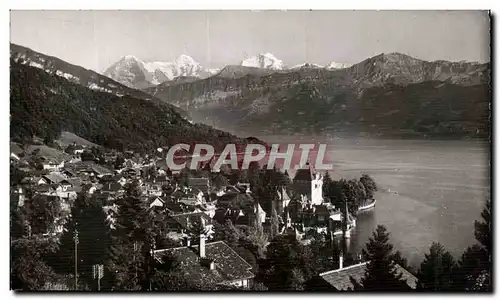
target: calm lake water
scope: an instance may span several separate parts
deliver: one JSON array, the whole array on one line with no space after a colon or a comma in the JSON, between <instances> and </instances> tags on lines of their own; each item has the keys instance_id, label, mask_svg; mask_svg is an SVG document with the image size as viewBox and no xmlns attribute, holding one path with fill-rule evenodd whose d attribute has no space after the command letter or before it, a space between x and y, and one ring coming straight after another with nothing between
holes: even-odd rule
<instances>
[{"instance_id":1,"label":"calm lake water","mask_svg":"<svg viewBox=\"0 0 500 300\"><path fill-rule=\"evenodd\" d=\"M367 173L375 179L380 191L376 193L377 203L373 211L363 213L358 216L357 226L351 240L350 251L359 252L368 240L378 223L385 225L391 234L391 241L396 249L401 251L408 259L411 264L419 264L433 241L438 241L458 258L465 248L475 242L473 231L474 220L479 219L485 201L489 195L490 179L489 146L484 143L469 141L420 141L398 140L330 140L318 138L274 137L259 137L266 141L283 143L318 142L329 144L327 160L333 163L333 169L330 173L334 179L347 178L359 178L362 173Z\"/></svg>"}]
</instances>

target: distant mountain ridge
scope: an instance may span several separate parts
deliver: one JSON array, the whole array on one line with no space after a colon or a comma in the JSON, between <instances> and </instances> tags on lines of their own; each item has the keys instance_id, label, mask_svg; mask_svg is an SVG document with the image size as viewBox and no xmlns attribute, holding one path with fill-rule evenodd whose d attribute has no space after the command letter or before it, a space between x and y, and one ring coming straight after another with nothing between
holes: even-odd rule
<instances>
[{"instance_id":1,"label":"distant mountain ridge","mask_svg":"<svg viewBox=\"0 0 500 300\"><path fill-rule=\"evenodd\" d=\"M269 53L262 53L264 54L259 54L243 60L240 64L241 66L248 67L253 67L266 69L277 70L283 70L285 67L283 61L276 58L273 54Z\"/></svg>"},{"instance_id":2,"label":"distant mountain ridge","mask_svg":"<svg viewBox=\"0 0 500 300\"><path fill-rule=\"evenodd\" d=\"M105 70L103 74L131 88L143 89L152 87L164 83L168 86L176 84L173 80L178 77L185 77L203 79L213 76L217 76L229 78L236 78L243 77L247 75L267 75L277 72L288 72L303 68L319 68L331 70L342 69L352 66L348 64L332 62L326 66L322 66L311 63L305 63L289 67L285 65L283 61L277 58L272 54L267 52L255 55L242 60L239 65L228 65L220 69L212 69L204 68L192 58L186 55L181 55L173 62L145 62L132 55L125 56Z\"/></svg>"},{"instance_id":3,"label":"distant mountain ridge","mask_svg":"<svg viewBox=\"0 0 500 300\"><path fill-rule=\"evenodd\" d=\"M186 55L181 55L172 62L145 62L132 55L127 55L109 67L103 74L129 87L138 88L144 88L172 80L178 77L190 77L205 78L218 72L218 69L207 69L203 67L191 57Z\"/></svg>"},{"instance_id":4,"label":"distant mountain ridge","mask_svg":"<svg viewBox=\"0 0 500 300\"><path fill-rule=\"evenodd\" d=\"M261 53L242 60L239 65L228 65L221 69L208 69L203 67L192 58L186 55L181 55L173 62L145 62L132 55L125 56L106 70L103 74L129 87L143 89L162 84L162 83L171 81L178 77L186 77L204 79L213 76L217 76L229 78L237 78L252 75L264 76L274 73L288 73L303 69L320 69L333 71L352 68L354 65L336 62L331 62L325 66L313 63L307 62L289 67L281 60L277 58L272 53ZM417 69L427 69L433 65L441 65L446 68L452 67L456 69L461 67L458 65L473 65L476 63L466 62L447 62L443 61L429 62L423 61L401 53L391 53L387 54L381 54L368 59L355 65L359 67L368 61L383 69L385 64L389 69L393 68L395 63L405 67L410 73L415 72L423 73ZM170 86L177 83L171 82L165 85ZM440 80L443 78L432 78L431 80ZM364 67L374 69L374 67L366 66ZM447 73L438 71L438 73Z\"/></svg>"}]
</instances>

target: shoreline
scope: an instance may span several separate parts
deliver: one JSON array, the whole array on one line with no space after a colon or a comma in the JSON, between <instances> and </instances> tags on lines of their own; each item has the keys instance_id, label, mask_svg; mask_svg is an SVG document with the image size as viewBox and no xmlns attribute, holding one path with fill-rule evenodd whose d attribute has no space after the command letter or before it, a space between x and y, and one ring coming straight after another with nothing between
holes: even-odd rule
<instances>
[{"instance_id":1,"label":"shoreline","mask_svg":"<svg viewBox=\"0 0 500 300\"><path fill-rule=\"evenodd\" d=\"M372 201L368 204L364 206L358 207L358 213L361 212L369 210L374 208L376 204L377 200L376 199L372 199L374 200Z\"/></svg>"}]
</instances>

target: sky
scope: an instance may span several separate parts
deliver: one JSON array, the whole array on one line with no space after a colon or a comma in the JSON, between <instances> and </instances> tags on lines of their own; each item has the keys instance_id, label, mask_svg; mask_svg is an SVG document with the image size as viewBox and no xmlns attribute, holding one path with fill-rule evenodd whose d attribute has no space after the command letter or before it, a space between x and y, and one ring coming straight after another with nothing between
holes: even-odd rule
<instances>
[{"instance_id":1,"label":"sky","mask_svg":"<svg viewBox=\"0 0 500 300\"><path fill-rule=\"evenodd\" d=\"M482 62L489 61L490 26L488 13L483 11L176 11L22 11L11 11L11 42L15 43L89 69L101 72L125 55L133 55L145 61L172 61L181 54L189 55L206 68L220 68L226 65L238 64L244 59L260 53L272 53L289 66L307 62L325 65L332 61L353 64L381 53L401 52L423 60L477 61Z\"/></svg>"}]
</instances>

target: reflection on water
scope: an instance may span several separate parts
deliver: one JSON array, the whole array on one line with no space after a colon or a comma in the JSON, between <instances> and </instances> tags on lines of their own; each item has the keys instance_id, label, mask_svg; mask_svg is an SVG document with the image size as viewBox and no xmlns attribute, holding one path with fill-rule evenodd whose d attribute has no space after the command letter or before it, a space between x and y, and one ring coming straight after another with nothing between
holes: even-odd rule
<instances>
[{"instance_id":1,"label":"reflection on water","mask_svg":"<svg viewBox=\"0 0 500 300\"><path fill-rule=\"evenodd\" d=\"M432 242L438 241L457 257L468 246L475 242L473 231L474 220L479 219L484 202L489 194L489 146L481 143L466 141L438 141L370 140L353 141L336 140L329 145L328 161L333 161L334 168L330 173L334 179L345 178L359 178L362 173L368 173L374 178L381 190L376 194L377 204L375 210L363 213L359 216L356 229L352 234L350 247L353 252L358 252L368 240L377 224L385 224L391 235L391 240L396 250L400 250L413 265L419 263ZM287 142L298 142L289 137L284 137L284 141L274 136L272 141Z\"/></svg>"}]
</instances>

